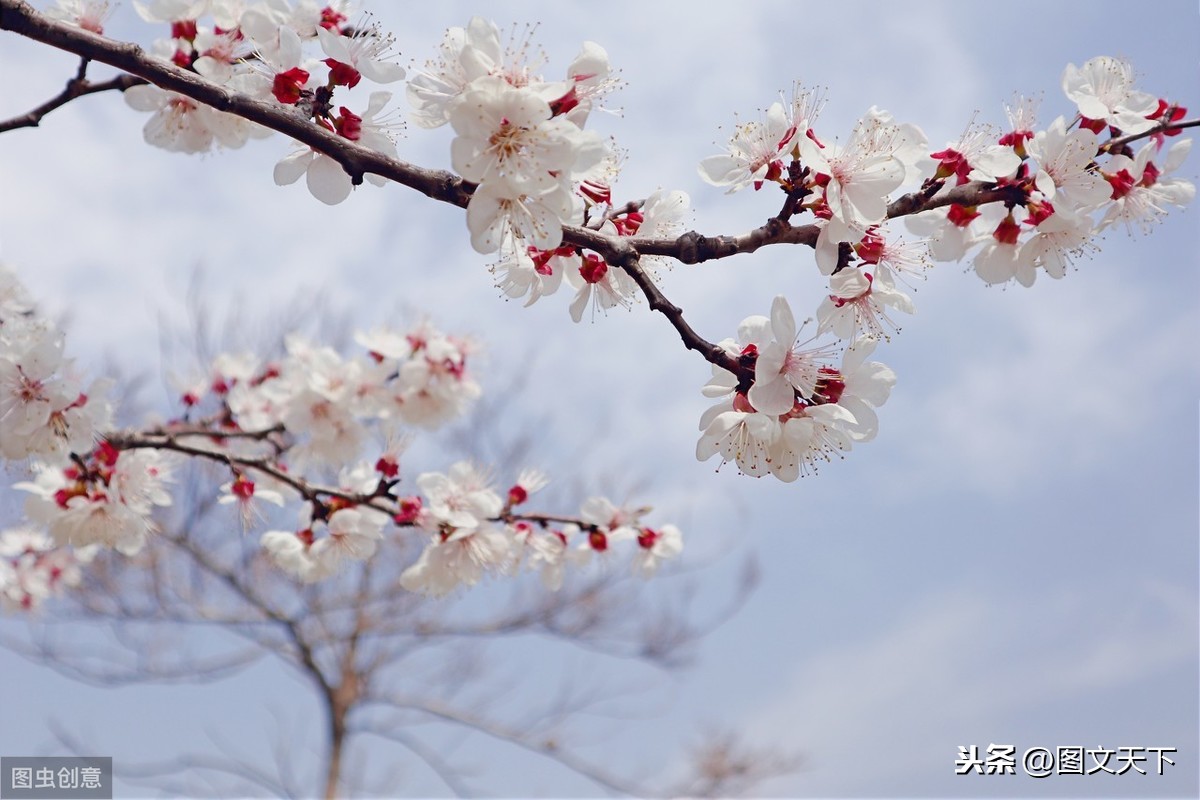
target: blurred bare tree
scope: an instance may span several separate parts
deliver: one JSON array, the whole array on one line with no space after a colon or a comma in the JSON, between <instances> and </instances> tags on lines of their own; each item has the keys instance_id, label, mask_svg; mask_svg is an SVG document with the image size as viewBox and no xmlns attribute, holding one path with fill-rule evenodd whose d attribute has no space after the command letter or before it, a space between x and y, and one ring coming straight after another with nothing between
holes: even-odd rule
<instances>
[{"instance_id":1,"label":"blurred bare tree","mask_svg":"<svg viewBox=\"0 0 1200 800\"><path fill-rule=\"evenodd\" d=\"M276 742L274 764L257 763L235 752L190 753L162 763L117 764L118 776L180 795L217 794L300 797L393 796L404 792L402 767L415 758L455 797L488 794L467 763L436 744L449 732L492 740L499 747L532 753L585 777L605 793L637 795L729 795L794 767L793 758L745 749L737 739L716 732L689 743L693 771L687 775L633 774L612 761L590 761L575 743L591 717L635 692L604 675L631 675L631 661L645 670L676 671L692 661L696 642L738 610L757 580L750 559L720 601L709 590L698 604L691 573L706 567L687 564L649 584L622 568L575 571L560 592L550 592L529 575L448 598L429 599L401 588L400 572L416 558L421 536L391 535L375 556L318 585L296 583L266 559L256 537L241 534L235 512L216 503L217 466L195 462L182 472L174 512L144 550L130 558L106 551L87 566L81 585L30 619L27 636L9 636L2 645L76 680L98 686L219 681L268 659L301 677L321 708L320 764L296 764L291 741ZM531 437L497 420L512 413L502 400L522 393L496 390L444 446L515 469L527 460ZM228 332L195 287L187 330L163 333L163 363L207 362ZM580 649L596 667L586 677L552 674L552 648ZM97 749L63 728L58 735L68 752ZM338 337L337 315L322 314L323 339ZM265 353L282 340L277 333L261 337ZM378 741L390 745L385 764L380 762ZM516 430L501 443L494 433ZM138 411L132 397L122 407Z\"/></svg>"}]
</instances>

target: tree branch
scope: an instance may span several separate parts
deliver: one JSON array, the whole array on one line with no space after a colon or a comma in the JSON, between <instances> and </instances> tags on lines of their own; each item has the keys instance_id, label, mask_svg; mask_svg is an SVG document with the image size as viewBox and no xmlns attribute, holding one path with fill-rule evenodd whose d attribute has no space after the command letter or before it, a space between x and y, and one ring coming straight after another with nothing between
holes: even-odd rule
<instances>
[{"instance_id":1,"label":"tree branch","mask_svg":"<svg viewBox=\"0 0 1200 800\"><path fill-rule=\"evenodd\" d=\"M73 100L88 95L113 90L122 92L133 86L145 84L146 80L127 74L120 75L108 80L93 83L86 79L86 71L89 61L86 57L81 60L79 69L75 77L68 81L62 92L23 115L0 122L0 133L27 127L38 127L41 121L46 115Z\"/></svg>"},{"instance_id":2,"label":"tree branch","mask_svg":"<svg viewBox=\"0 0 1200 800\"><path fill-rule=\"evenodd\" d=\"M418 191L433 199L465 209L476 186L452 173L419 167L375 152L315 124L295 110L244 96L163 60L150 57L137 45L120 43L39 14L23 0L0 0L0 27L35 40L123 70L153 84L289 136L338 162L358 185L366 173L373 173ZM646 296L651 309L664 315L679 334L686 348L694 350L711 363L745 379L753 377L717 345L701 337L683 318L682 309L670 302L640 266L640 256L668 256L688 265L750 252L772 244L803 244L814 247L820 230L814 223L795 227L778 215L753 231L739 235L704 236L693 231L672 239L645 239L607 236L585 226L563 225L563 243L599 252L611 264L626 271ZM935 198L943 183L934 180L918 191L895 200L887 207L889 219L951 204L974 205L996 202L1014 202L1020 190L975 182L959 186ZM1162 123L1144 134L1112 140L1106 148L1160 131L1193 126L1200 121Z\"/></svg>"},{"instance_id":3,"label":"tree branch","mask_svg":"<svg viewBox=\"0 0 1200 800\"><path fill-rule=\"evenodd\" d=\"M209 81L197 74L150 56L138 45L117 42L74 26L52 20L39 13L23 0L0 0L0 30L9 30L26 37L126 71L162 88L179 93L226 113L230 113L285 134L338 161L357 185L366 173L377 174L421 192L432 198L462 207L467 205L473 186L451 173L426 169L393 159L354 143L311 122L291 109L260 101Z\"/></svg>"},{"instance_id":4,"label":"tree branch","mask_svg":"<svg viewBox=\"0 0 1200 800\"><path fill-rule=\"evenodd\" d=\"M1100 149L1101 152L1112 152L1127 144L1162 133L1200 126L1200 118L1195 118L1188 120L1175 122L1165 121L1159 123L1147 131L1135 134L1129 134L1114 138L1102 145Z\"/></svg>"},{"instance_id":5,"label":"tree branch","mask_svg":"<svg viewBox=\"0 0 1200 800\"><path fill-rule=\"evenodd\" d=\"M369 706L415 711L450 723L463 726L495 739L542 756L559 763L610 792L634 796L644 795L644 790L629 784L561 748L552 739L538 740L522 730L511 728L478 715L454 708L431 698L421 698L382 693L364 697L364 702Z\"/></svg>"},{"instance_id":6,"label":"tree branch","mask_svg":"<svg viewBox=\"0 0 1200 800\"><path fill-rule=\"evenodd\" d=\"M315 484L294 473L281 469L272 458L239 456L229 452L190 445L178 441L175 434L156 432L109 433L105 439L117 450L149 449L166 451L217 462L226 465L232 470L254 470L290 487L306 499L314 501L321 497L338 498L383 512L394 518L400 511L395 498L387 494L363 494L331 486ZM554 524L576 524L583 530L592 530L597 527L578 517L537 513L514 512L510 508L492 520L508 523L523 521L546 528ZM190 429L179 435L204 437L210 439L224 438L226 434L216 431ZM262 439L262 432L246 432L245 438ZM394 522L398 527L413 527L415 522ZM282 431L281 427L269 429L272 433ZM679 322L689 331L686 325L680 317ZM700 339L693 331L691 336ZM679 308L671 306L677 313ZM650 287L657 291L651 282Z\"/></svg>"}]
</instances>

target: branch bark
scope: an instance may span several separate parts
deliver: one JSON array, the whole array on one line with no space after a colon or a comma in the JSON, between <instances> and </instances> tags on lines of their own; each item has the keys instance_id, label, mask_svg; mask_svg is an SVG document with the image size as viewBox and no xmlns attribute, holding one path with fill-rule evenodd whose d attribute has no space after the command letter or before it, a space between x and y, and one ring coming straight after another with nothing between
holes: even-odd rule
<instances>
[{"instance_id":1,"label":"branch bark","mask_svg":"<svg viewBox=\"0 0 1200 800\"><path fill-rule=\"evenodd\" d=\"M419 167L372 151L323 128L291 109L253 99L211 82L192 72L151 56L134 44L120 43L37 13L25 0L0 0L0 28L78 55L121 69L137 77L121 76L113 86L81 82L82 74L59 95L26 115L4 124L9 128L36 125L41 116L81 95L148 82L284 134L337 161L358 185L367 173L379 175L437 200L465 209L475 186L450 172ZM636 237L612 237L583 226L564 225L563 242L602 254L611 264L627 271L647 298L650 309L664 315L677 332L686 348L697 351L708 361L743 378L752 377L718 346L698 334L684 319L682 309L670 302L640 266L641 256L666 256L690 265L756 251L766 245L793 244L815 245L820 228L814 224L795 226L780 217L773 217L759 228L740 235L705 236L692 231L673 239L644 239ZM953 204L970 205L1013 201L1014 189L972 182L935 196L943 184L934 181L917 191L900 197L888 206L888 219ZM1102 146L1107 150L1166 131L1199 126L1200 118L1172 123L1165 120L1144 133L1118 137Z\"/></svg>"},{"instance_id":2,"label":"branch bark","mask_svg":"<svg viewBox=\"0 0 1200 800\"><path fill-rule=\"evenodd\" d=\"M45 116L71 101L83 96L115 90L123 92L130 87L147 83L144 79L128 74L120 75L108 80L92 83L85 78L89 59L83 58L76 76L68 81L62 92L23 115L0 122L0 133L27 127L38 127Z\"/></svg>"}]
</instances>

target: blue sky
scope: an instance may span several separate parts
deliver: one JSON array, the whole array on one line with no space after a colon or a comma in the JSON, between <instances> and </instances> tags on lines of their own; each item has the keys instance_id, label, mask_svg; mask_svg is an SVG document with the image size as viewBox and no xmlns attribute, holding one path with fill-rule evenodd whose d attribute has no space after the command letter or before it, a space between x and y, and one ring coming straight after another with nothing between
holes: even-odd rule
<instances>
[{"instance_id":1,"label":"blue sky","mask_svg":"<svg viewBox=\"0 0 1200 800\"><path fill-rule=\"evenodd\" d=\"M278 136L234 152L191 158L149 149L141 140L142 117L111 96L77 102L47 118L41 129L0 136L0 255L70 327L69 347L84 368L102 372L105 359L157 373L159 320L177 318L190 277L201 268L208 302L245 320L277 316L301 288L353 313L365 328L402 313L427 312L441 327L477 334L489 347L484 389L521 369L532 390L518 405L545 438L535 451L547 471L610 476L683 526L692 554L757 553L764 582L742 613L706 641L695 670L664 682L654 716L601 747L672 770L679 747L699 727L724 722L756 742L779 742L804 754L804 768L763 788L784 796L1194 796L1198 790L1197 493L1196 210L1174 213L1148 237L1109 232L1100 251L1059 281L1040 279L1034 287L987 288L961 265L939 264L913 297L918 311L876 355L900 376L873 441L795 485L749 479L693 458L708 368L644 305L575 326L563 293L527 309L501 299L482 259L470 249L461 215L398 187L360 188L344 205L327 209L298 186L274 187L270 167L290 149ZM630 153L618 190L624 199L676 187L692 195L696 231L741 233L774 213L775 197L745 192L729 197L702 183L695 169L739 114L752 116L795 80L828 88L818 132L843 138L871 104L922 126L935 148L958 137L972 115L999 124L1013 92L1044 93L1042 123L1071 110L1058 87L1064 65L1104 53L1130 59L1145 89L1198 108L1196 4L1051 3L1040 8L952 3L755 3L729 7L615 2L581 9L537 3L427 4L402 21L390 7L374 9L397 32L404 59L425 60L445 28L483 10L502 25L535 20L554 75L588 38L604 45L630 85L616 98L624 115L594 121ZM268 672L239 685L95 693L2 653L0 752L16 755L45 738L50 709L112 739L114 755L139 753L146 732L119 720L121 709L137 703L161 741L221 720L273 679ZM720 340L783 292L801 317L814 311L822 291L810 250L772 248L712 264L674 267L662 287L703 336ZM958 745L1178 747L1177 765L1164 776L954 777ZM75 61L4 34L0 39L0 118L20 113L59 90ZM400 155L426 167L447 167L449 136L410 127ZM122 8L112 29L148 41L152 32ZM527 775L499 772L498 784L519 795ZM565 777L547 775L548 793L582 791ZM1195 181L1195 158L1182 171Z\"/></svg>"}]
</instances>

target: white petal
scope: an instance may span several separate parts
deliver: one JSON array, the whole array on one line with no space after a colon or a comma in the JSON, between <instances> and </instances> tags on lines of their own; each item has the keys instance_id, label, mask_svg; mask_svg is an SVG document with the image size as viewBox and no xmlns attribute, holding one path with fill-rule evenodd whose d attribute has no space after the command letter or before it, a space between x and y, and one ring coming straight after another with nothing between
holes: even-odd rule
<instances>
[{"instance_id":1,"label":"white petal","mask_svg":"<svg viewBox=\"0 0 1200 800\"><path fill-rule=\"evenodd\" d=\"M772 329L776 340L785 348L790 348L796 338L796 323L790 306L784 296L780 295L773 300L771 313Z\"/></svg>"},{"instance_id":2,"label":"white petal","mask_svg":"<svg viewBox=\"0 0 1200 800\"><path fill-rule=\"evenodd\" d=\"M351 178L342 168L340 164L327 156L318 155L309 167L307 173L307 184L310 191L318 200L329 205L334 205L342 202L349 196L353 188Z\"/></svg>"},{"instance_id":3,"label":"white petal","mask_svg":"<svg viewBox=\"0 0 1200 800\"><path fill-rule=\"evenodd\" d=\"M280 186L292 184L308 171L309 166L315 155L314 151L304 148L293 152L280 161L275 165L273 175L275 183Z\"/></svg>"},{"instance_id":4,"label":"white petal","mask_svg":"<svg viewBox=\"0 0 1200 800\"><path fill-rule=\"evenodd\" d=\"M317 37L323 50L328 57L347 65L353 65L353 58L345 43L345 37L340 34L320 26L316 30Z\"/></svg>"},{"instance_id":5,"label":"white petal","mask_svg":"<svg viewBox=\"0 0 1200 800\"><path fill-rule=\"evenodd\" d=\"M167 94L164 90L152 85L140 85L131 87L124 92L124 99L129 106L138 111L148 112L157 110L166 102Z\"/></svg>"},{"instance_id":6,"label":"white petal","mask_svg":"<svg viewBox=\"0 0 1200 800\"><path fill-rule=\"evenodd\" d=\"M752 406L762 414L779 415L786 413L795 406L794 388L788 381L777 375L775 379L765 382L757 382L749 389L748 398Z\"/></svg>"},{"instance_id":7,"label":"white petal","mask_svg":"<svg viewBox=\"0 0 1200 800\"><path fill-rule=\"evenodd\" d=\"M363 76L377 83L391 83L402 79L406 76L404 68L398 64L387 61L380 61L364 60L357 66Z\"/></svg>"}]
</instances>

